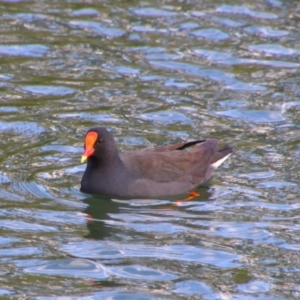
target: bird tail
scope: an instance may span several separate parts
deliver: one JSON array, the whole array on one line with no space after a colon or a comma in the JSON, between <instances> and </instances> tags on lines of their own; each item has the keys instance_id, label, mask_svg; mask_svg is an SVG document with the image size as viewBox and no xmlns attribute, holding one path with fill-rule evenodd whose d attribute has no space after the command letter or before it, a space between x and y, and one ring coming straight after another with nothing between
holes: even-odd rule
<instances>
[{"instance_id":1,"label":"bird tail","mask_svg":"<svg viewBox=\"0 0 300 300\"><path fill-rule=\"evenodd\" d=\"M217 152L213 157L211 166L215 169L221 165L231 154L233 151L232 147L231 147L227 145L220 149L219 148Z\"/></svg>"}]
</instances>

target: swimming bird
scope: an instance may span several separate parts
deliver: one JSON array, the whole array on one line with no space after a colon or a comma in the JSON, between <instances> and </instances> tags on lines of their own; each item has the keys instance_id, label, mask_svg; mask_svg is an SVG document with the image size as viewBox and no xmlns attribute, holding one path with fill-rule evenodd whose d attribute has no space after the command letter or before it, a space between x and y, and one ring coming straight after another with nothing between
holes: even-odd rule
<instances>
[{"instance_id":1,"label":"swimming bird","mask_svg":"<svg viewBox=\"0 0 300 300\"><path fill-rule=\"evenodd\" d=\"M105 127L95 127L88 130L84 139L84 151L81 162L88 162L81 181L81 191L85 193L95 194L119 198L151 198L163 196L168 196L181 194L192 191L197 186L207 181L211 176L214 170L226 160L233 151L229 145L218 149L218 141L214 139L198 140L186 142L182 142L141 150L119 153L113 136Z\"/></svg>"}]
</instances>

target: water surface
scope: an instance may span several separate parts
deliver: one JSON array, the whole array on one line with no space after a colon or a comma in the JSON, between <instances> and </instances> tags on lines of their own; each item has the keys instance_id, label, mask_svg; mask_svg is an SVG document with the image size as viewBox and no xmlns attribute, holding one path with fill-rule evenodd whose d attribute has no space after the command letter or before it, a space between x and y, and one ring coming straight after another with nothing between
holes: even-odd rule
<instances>
[{"instance_id":1,"label":"water surface","mask_svg":"<svg viewBox=\"0 0 300 300\"><path fill-rule=\"evenodd\" d=\"M297 1L269 0L251 3L240 0L189 2L89 1L84 3L73 1L0 1L0 129L2 141L0 149L1 164L0 175L0 299L206 299L260 300L295 299L300 298L299 179L300 138L299 39L299 5ZM89 196L79 192L79 184L84 168L80 163L84 134L88 128L97 125L106 126L115 135L120 151L140 149L171 142L212 137L233 146L236 152L199 191L200 196L189 202L178 202L176 198L143 200L139 199L123 200Z\"/></svg>"}]
</instances>

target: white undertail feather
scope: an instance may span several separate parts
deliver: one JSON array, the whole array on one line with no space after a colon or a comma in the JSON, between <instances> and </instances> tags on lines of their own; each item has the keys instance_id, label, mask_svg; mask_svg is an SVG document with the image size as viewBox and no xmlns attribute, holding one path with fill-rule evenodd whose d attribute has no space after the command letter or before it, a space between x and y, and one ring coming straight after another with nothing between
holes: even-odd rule
<instances>
[{"instance_id":1,"label":"white undertail feather","mask_svg":"<svg viewBox=\"0 0 300 300\"><path fill-rule=\"evenodd\" d=\"M211 167L213 167L215 169L219 167L231 154L230 152L229 154L224 157L221 159L212 164Z\"/></svg>"}]
</instances>

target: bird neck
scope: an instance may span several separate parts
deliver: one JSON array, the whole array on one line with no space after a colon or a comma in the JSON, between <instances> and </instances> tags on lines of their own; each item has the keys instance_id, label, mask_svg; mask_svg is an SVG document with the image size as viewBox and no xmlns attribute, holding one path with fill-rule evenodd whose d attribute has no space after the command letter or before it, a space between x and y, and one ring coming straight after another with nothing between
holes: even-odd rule
<instances>
[{"instance_id":1,"label":"bird neck","mask_svg":"<svg viewBox=\"0 0 300 300\"><path fill-rule=\"evenodd\" d=\"M101 154L101 156L90 156L92 157L88 158L87 167L92 168L90 169L97 168L107 168L105 167L111 168L115 168L122 165L122 162L117 151L112 151L114 152L109 152Z\"/></svg>"}]
</instances>

